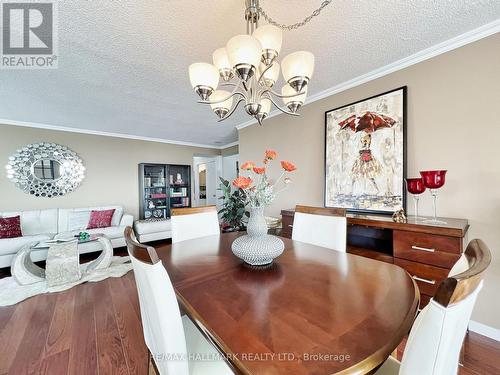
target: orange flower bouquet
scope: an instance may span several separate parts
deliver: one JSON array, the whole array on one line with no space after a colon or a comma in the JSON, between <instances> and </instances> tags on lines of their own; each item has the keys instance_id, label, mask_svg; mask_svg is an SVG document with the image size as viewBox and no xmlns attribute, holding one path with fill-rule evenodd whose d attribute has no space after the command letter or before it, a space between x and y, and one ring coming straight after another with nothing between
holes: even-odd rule
<instances>
[{"instance_id":1,"label":"orange flower bouquet","mask_svg":"<svg viewBox=\"0 0 500 375\"><path fill-rule=\"evenodd\" d=\"M247 197L247 204L251 207L264 207L270 204L280 192L284 190L291 181L287 174L292 172L297 169L295 165L288 161L280 161L282 172L278 179L274 183L270 183L267 173L267 169L271 162L279 156L275 150L266 150L262 166L257 166L253 161L248 161L242 164L240 169L250 174L247 176L240 176L233 180L232 184L236 187L244 190ZM283 188L277 191L276 189L281 181L284 185Z\"/></svg>"},{"instance_id":2,"label":"orange flower bouquet","mask_svg":"<svg viewBox=\"0 0 500 375\"><path fill-rule=\"evenodd\" d=\"M231 183L236 187L242 189L245 193L246 200L245 205L250 205L250 216L247 225L247 235L241 236L235 239L232 245L232 250L235 255L249 264L254 266L270 264L275 258L282 254L284 247L283 241L278 237L268 234L268 229L264 214L264 208L271 203L282 190L286 189L291 180L288 174L296 170L296 166L292 163L288 161L280 161L282 172L278 179L273 184L268 178L267 171L270 163L278 157L276 151L270 150L266 150L262 166L257 166L254 162L250 161L246 162L241 165L242 174ZM283 184L282 188L277 190L279 184Z\"/></svg>"}]
</instances>

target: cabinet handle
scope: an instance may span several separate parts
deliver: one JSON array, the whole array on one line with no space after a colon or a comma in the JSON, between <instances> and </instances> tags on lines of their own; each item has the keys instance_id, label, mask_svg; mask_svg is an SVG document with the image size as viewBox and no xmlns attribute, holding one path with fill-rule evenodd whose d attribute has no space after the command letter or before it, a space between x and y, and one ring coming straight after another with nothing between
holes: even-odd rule
<instances>
[{"instance_id":1,"label":"cabinet handle","mask_svg":"<svg viewBox=\"0 0 500 375\"><path fill-rule=\"evenodd\" d=\"M413 245L411 248L414 250L424 251L429 252L435 252L435 249L431 248L420 247L418 246Z\"/></svg>"},{"instance_id":2,"label":"cabinet handle","mask_svg":"<svg viewBox=\"0 0 500 375\"><path fill-rule=\"evenodd\" d=\"M293 224L289 224L288 227L293 228Z\"/></svg>"},{"instance_id":3,"label":"cabinet handle","mask_svg":"<svg viewBox=\"0 0 500 375\"><path fill-rule=\"evenodd\" d=\"M419 281L430 284L434 285L436 282L435 280L431 280L423 278L421 278L417 276L412 276L413 279L417 281Z\"/></svg>"}]
</instances>

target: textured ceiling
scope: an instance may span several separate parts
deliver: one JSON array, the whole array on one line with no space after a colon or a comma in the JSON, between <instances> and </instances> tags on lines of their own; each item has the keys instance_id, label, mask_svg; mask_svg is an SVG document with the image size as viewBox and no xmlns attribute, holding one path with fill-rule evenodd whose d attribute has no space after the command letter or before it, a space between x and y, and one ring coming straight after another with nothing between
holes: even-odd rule
<instances>
[{"instance_id":1,"label":"textured ceiling","mask_svg":"<svg viewBox=\"0 0 500 375\"><path fill-rule=\"evenodd\" d=\"M244 31L245 26L242 18L244 0L125 0L119 1L105 0L89 1L59 1L59 66L58 70L0 71L0 118L12 120L214 145L226 144L238 140L235 126L248 120L246 115L239 113L226 122L218 123L209 108L196 103L197 99L189 84L187 69L191 62L211 61L212 50L225 45L229 38ZM335 0L320 16L298 31L285 32L282 56L295 50L307 49L316 55L316 70L308 93L314 94L500 18L500 0ZM261 6L280 23L292 23L301 19L320 4L321 0L261 0Z\"/></svg>"}]
</instances>

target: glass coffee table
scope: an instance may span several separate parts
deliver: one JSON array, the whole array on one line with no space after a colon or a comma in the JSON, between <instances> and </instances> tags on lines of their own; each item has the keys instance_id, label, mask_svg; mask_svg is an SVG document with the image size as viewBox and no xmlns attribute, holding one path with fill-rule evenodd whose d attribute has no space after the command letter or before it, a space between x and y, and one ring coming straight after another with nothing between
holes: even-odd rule
<instances>
[{"instance_id":1,"label":"glass coffee table","mask_svg":"<svg viewBox=\"0 0 500 375\"><path fill-rule=\"evenodd\" d=\"M111 242L104 234L97 233L91 235L88 239L82 240L75 238L42 241L37 243L31 243L21 248L15 257L11 266L11 274L20 285L27 285L43 281L47 281L51 285L61 285L65 283L70 283L79 280L82 274L93 270L109 268L113 255L113 248ZM82 264L79 263L79 257L78 246L85 243L93 242L98 241L102 246L102 251L98 258L90 262ZM32 261L31 256L33 250L48 249L45 269L41 268Z\"/></svg>"}]
</instances>

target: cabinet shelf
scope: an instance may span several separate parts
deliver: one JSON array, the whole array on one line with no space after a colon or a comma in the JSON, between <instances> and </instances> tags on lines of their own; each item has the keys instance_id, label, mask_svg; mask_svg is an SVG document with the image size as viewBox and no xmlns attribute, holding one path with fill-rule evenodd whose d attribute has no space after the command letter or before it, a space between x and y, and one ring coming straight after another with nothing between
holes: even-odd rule
<instances>
[{"instance_id":1,"label":"cabinet shelf","mask_svg":"<svg viewBox=\"0 0 500 375\"><path fill-rule=\"evenodd\" d=\"M166 218L170 217L170 208L191 207L191 166L187 165L140 163L139 169L140 219L151 218ZM175 184L177 180L182 180L182 184ZM162 183L158 186L150 186L156 183ZM155 208L149 208L151 201ZM153 197L150 195L164 195L159 197ZM181 193L183 194L175 197L175 193Z\"/></svg>"}]
</instances>

